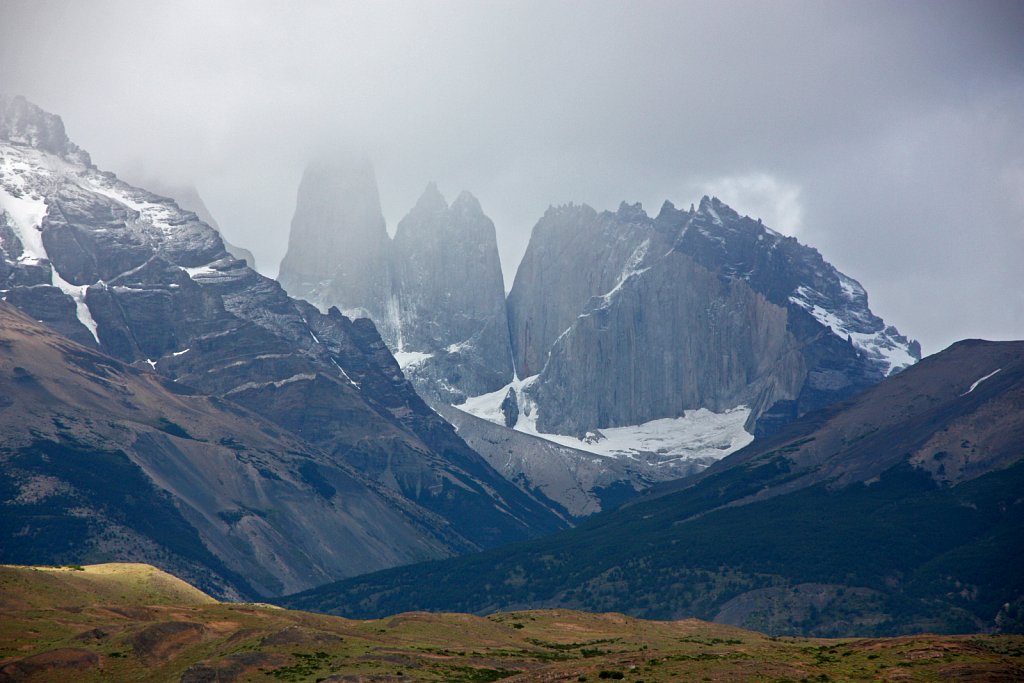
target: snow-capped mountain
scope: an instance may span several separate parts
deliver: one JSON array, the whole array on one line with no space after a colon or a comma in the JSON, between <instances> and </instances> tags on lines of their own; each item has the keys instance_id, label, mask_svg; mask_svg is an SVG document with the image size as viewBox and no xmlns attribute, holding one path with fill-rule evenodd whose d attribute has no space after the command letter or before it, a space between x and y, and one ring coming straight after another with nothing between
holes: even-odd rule
<instances>
[{"instance_id":1,"label":"snow-capped mountain","mask_svg":"<svg viewBox=\"0 0 1024 683\"><path fill-rule=\"evenodd\" d=\"M550 208L535 227L507 300L502 299L494 227L471 196L464 193L450 207L432 184L388 243L371 170L364 164L327 173L312 167L302 185L319 187L316 197L301 192L288 257L282 265L282 279L296 296L306 296L321 306L345 305L373 317L406 374L424 396L511 429L606 458L645 464L641 475L625 477L633 488L686 474L745 445L755 435L767 435L809 411L855 394L920 359L920 348L871 312L864 287L826 262L819 253L708 197L685 212L666 202L656 218L624 202L615 213L574 205ZM338 245L335 274L291 256L312 245ZM490 452L479 423L452 419L494 464L506 447ZM545 489L545 476L533 461L531 472L512 470L511 479ZM390 282L375 278L381 253L386 253ZM336 207L310 222L311 207L326 203ZM360 268L369 273L355 287L346 284ZM550 476L562 477L562 467L555 466ZM588 506L601 504L591 491Z\"/></svg>"},{"instance_id":2,"label":"snow-capped mountain","mask_svg":"<svg viewBox=\"0 0 1024 683\"><path fill-rule=\"evenodd\" d=\"M463 191L450 206L432 182L408 215L399 222L393 241L387 235L372 167L365 159L340 159L309 165L301 183L286 256L280 267L280 281L292 295L308 300L324 310L334 305L353 317L371 317L408 377L423 396L450 403L500 388L512 378L511 352L506 319L504 288L494 226L474 196Z\"/></svg>"},{"instance_id":3,"label":"snow-capped mountain","mask_svg":"<svg viewBox=\"0 0 1024 683\"><path fill-rule=\"evenodd\" d=\"M416 395L370 320L351 321L334 308L324 314L308 303L289 298L277 283L257 273L229 254L217 232L173 201L128 184L92 165L88 156L68 140L60 119L19 98L0 100L0 297L71 339L143 369L152 370L186 387L244 406L439 517L469 546L484 547L559 527L565 523L544 502L511 485L470 448Z\"/></svg>"},{"instance_id":4,"label":"snow-capped mountain","mask_svg":"<svg viewBox=\"0 0 1024 683\"><path fill-rule=\"evenodd\" d=\"M735 212L717 200L705 197L697 208L682 212L667 202L655 219L636 205L623 204L617 212L596 213L588 207L569 206L551 210L538 222L509 297L509 317L517 370L531 377L520 398L535 407L531 419L538 431L582 437L596 429L627 427L703 409L718 412L748 409L747 430L764 435L801 414L851 395L918 360L920 348L871 313L863 287L828 264L816 251ZM560 254L573 249L576 267L564 269Z\"/></svg>"}]
</instances>

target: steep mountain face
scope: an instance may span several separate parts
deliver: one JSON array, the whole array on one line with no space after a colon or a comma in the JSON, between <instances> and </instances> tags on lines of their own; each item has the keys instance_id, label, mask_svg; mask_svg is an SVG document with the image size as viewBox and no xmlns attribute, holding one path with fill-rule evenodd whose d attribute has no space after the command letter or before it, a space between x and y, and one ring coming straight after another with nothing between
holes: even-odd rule
<instances>
[{"instance_id":1,"label":"steep mountain face","mask_svg":"<svg viewBox=\"0 0 1024 683\"><path fill-rule=\"evenodd\" d=\"M550 208L536 225L508 297L508 316L517 375L522 378L537 375L542 371L554 342L572 325L591 298L614 290L626 265L639 263L647 247L643 246L653 231L652 220L636 207L623 204L617 213L598 213L588 206L569 205Z\"/></svg>"},{"instance_id":2,"label":"steep mountain face","mask_svg":"<svg viewBox=\"0 0 1024 683\"><path fill-rule=\"evenodd\" d=\"M393 241L388 238L380 212L379 200L372 170L366 163L353 170L340 161L330 166L311 166L304 177L289 242L289 253L281 264L280 281L292 295L308 300L324 310L335 304L354 317L370 317L418 391L426 397L451 403L504 386L512 377L511 353L507 326L503 283L494 227L472 195L464 192L450 206L432 182L412 210L399 224ZM315 259L303 255L315 251Z\"/></svg>"},{"instance_id":3,"label":"steep mountain face","mask_svg":"<svg viewBox=\"0 0 1024 683\"><path fill-rule=\"evenodd\" d=\"M126 362L152 369L201 391L243 405L449 521L455 534L476 547L491 546L565 525L542 501L512 486L471 449L417 396L369 320L351 321L334 308L324 315L309 304L289 298L275 281L264 278L227 253L217 232L170 200L133 187L91 166L73 145L33 131L57 131L59 120L18 99L15 115L4 115L18 126L0 130L0 197L3 258L0 262L0 297L65 335ZM17 141L43 140L59 154Z\"/></svg>"},{"instance_id":4,"label":"steep mountain face","mask_svg":"<svg viewBox=\"0 0 1024 683\"><path fill-rule=\"evenodd\" d=\"M382 335L389 343L397 337L398 329L392 324L393 316L387 315L391 302L387 294L390 290L390 243L381 209L376 179L370 161L356 156L315 162L307 167L300 184L290 234L288 250L280 266L279 281L290 294L313 303L325 311L335 305L349 318L368 317L373 319Z\"/></svg>"},{"instance_id":5,"label":"steep mountain face","mask_svg":"<svg viewBox=\"0 0 1024 683\"><path fill-rule=\"evenodd\" d=\"M1018 560L1024 550L1024 449L1024 342L965 341L925 360L852 398L800 418L772 437L759 440L699 474L616 511L592 517L577 528L518 546L428 565L416 565L349 580L286 599L288 605L354 616L391 613L413 609L488 611L522 607L563 606L665 618L695 616L772 632L849 636L934 631L1024 631L1024 573Z\"/></svg>"},{"instance_id":6,"label":"steep mountain face","mask_svg":"<svg viewBox=\"0 0 1024 683\"><path fill-rule=\"evenodd\" d=\"M637 205L622 205L615 214L572 206L550 210L537 226L509 297L509 323L519 377L536 374L525 393L537 405L536 426L542 432L582 435L595 429L643 423L703 407L716 412L745 404L751 411L747 429L758 435L768 435L793 418L853 394L918 360L921 350L870 312L863 287L825 262L817 252L737 214L716 199L704 198L697 209L681 211L667 203L653 220ZM571 253L575 267L561 267Z\"/></svg>"},{"instance_id":7,"label":"steep mountain face","mask_svg":"<svg viewBox=\"0 0 1024 683\"><path fill-rule=\"evenodd\" d=\"M387 566L440 557L473 547L443 520L255 414L227 401L209 397L150 371L137 369L66 339L7 303L0 302L0 520L0 561L57 564L146 559L189 578L216 595L238 599L285 593Z\"/></svg>"},{"instance_id":8,"label":"steep mountain face","mask_svg":"<svg viewBox=\"0 0 1024 683\"><path fill-rule=\"evenodd\" d=\"M138 187L145 187L155 194L173 199L178 206L186 211L195 213L199 220L212 228L221 235L226 251L237 259L244 261L249 268L257 270L255 258L251 251L245 248L232 244L224 237L222 229L208 208L195 186L183 184L169 184L158 178L148 176L140 182L134 178L127 179L129 183Z\"/></svg>"},{"instance_id":9,"label":"steep mountain face","mask_svg":"<svg viewBox=\"0 0 1024 683\"><path fill-rule=\"evenodd\" d=\"M433 183L411 211L398 225L393 251L399 307L401 336L398 341L400 351L414 354L403 369L416 385L433 388L430 394L448 403L490 391L507 383L512 375L511 353L505 314L504 288L494 225L484 214L477 199L465 191L449 207Z\"/></svg>"}]
</instances>

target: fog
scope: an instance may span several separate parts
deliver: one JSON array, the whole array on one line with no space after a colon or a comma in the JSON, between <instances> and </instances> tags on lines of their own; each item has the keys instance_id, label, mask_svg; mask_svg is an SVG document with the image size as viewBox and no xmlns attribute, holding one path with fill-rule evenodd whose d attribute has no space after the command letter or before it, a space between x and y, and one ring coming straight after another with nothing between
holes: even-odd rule
<instances>
[{"instance_id":1,"label":"fog","mask_svg":"<svg viewBox=\"0 0 1024 683\"><path fill-rule=\"evenodd\" d=\"M63 117L70 135L102 169L196 186L230 241L253 250L262 271L273 276L286 247L298 182L306 161L335 149L361 149L374 160L387 224L393 228L432 179L451 201L463 188L474 193L495 223L508 287L534 224L548 205L575 202L613 210L620 201L640 201L654 214L666 198L683 207L709 193L818 249L831 262L866 286L874 311L934 352L961 338L1024 339L1024 2L527 2L219 3L57 2L5 0L0 5L0 92L22 95Z\"/></svg>"}]
</instances>

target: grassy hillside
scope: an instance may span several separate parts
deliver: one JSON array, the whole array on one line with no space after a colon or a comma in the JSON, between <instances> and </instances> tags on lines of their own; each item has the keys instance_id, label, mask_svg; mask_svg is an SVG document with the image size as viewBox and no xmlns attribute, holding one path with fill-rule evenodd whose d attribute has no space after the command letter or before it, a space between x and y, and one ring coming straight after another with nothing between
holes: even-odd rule
<instances>
[{"instance_id":1,"label":"grassy hillside","mask_svg":"<svg viewBox=\"0 0 1024 683\"><path fill-rule=\"evenodd\" d=\"M1012 680L1024 675L1024 636L919 636L890 639L820 640L767 637L759 633L699 621L649 622L615 614L593 614L564 610L511 612L482 617L460 614L407 613L378 620L361 621L279 609L264 605L218 603L173 577L146 565L97 565L79 569L0 566L0 681L244 681L624 681L843 680Z\"/></svg>"}]
</instances>

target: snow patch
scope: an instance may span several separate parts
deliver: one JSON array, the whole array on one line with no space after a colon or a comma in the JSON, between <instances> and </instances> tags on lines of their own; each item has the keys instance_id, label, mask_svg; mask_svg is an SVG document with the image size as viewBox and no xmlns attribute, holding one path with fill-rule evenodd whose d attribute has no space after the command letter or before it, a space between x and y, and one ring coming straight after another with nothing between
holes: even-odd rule
<instances>
[{"instance_id":1,"label":"snow patch","mask_svg":"<svg viewBox=\"0 0 1024 683\"><path fill-rule=\"evenodd\" d=\"M849 338L855 346L861 350L870 358L879 359L886 364L885 375L890 375L917 362L910 352L908 346L897 342L883 330L872 332L863 332L856 329L856 323L845 319L816 303L812 303L810 299L822 299L821 295L808 287L800 286L788 300L809 312L818 322L832 330L834 334L844 339ZM864 294L856 282L847 278L844 284L844 292Z\"/></svg>"},{"instance_id":2,"label":"snow patch","mask_svg":"<svg viewBox=\"0 0 1024 683\"><path fill-rule=\"evenodd\" d=\"M721 458L749 444L754 438L742 428L750 414L750 409L742 405L719 414L703 408L689 411L682 417L659 419L632 426L605 428L590 432L581 439L571 436L539 432L536 426L539 410L526 391L537 379L538 374L521 380L516 380L497 391L470 398L455 408L497 424L504 424L504 416L500 407L510 388L515 389L520 409L519 417L514 430L550 441L557 444L608 458L623 459L637 459L643 454L648 462L652 453L660 464L692 459Z\"/></svg>"},{"instance_id":3,"label":"snow patch","mask_svg":"<svg viewBox=\"0 0 1024 683\"><path fill-rule=\"evenodd\" d=\"M973 383L971 385L969 389L960 396L964 396L968 394L973 392L977 387L979 385L986 380L992 377L996 374L1002 370L1000 368L980 378Z\"/></svg>"},{"instance_id":4,"label":"snow patch","mask_svg":"<svg viewBox=\"0 0 1024 683\"><path fill-rule=\"evenodd\" d=\"M300 373L281 380L266 382L247 382L236 387L225 393L225 395L229 395L240 392L252 389L256 389L268 386L272 386L279 388L287 384L302 381L311 381L315 379L316 375L312 373Z\"/></svg>"},{"instance_id":5,"label":"snow patch","mask_svg":"<svg viewBox=\"0 0 1024 683\"><path fill-rule=\"evenodd\" d=\"M359 383L355 382L340 365L333 357L330 360L341 373L342 375L350 384L358 389L360 387Z\"/></svg>"},{"instance_id":6,"label":"snow patch","mask_svg":"<svg viewBox=\"0 0 1024 683\"><path fill-rule=\"evenodd\" d=\"M400 350L393 354L401 369L403 370L410 369L423 363L427 360L433 357L432 353L421 352L417 351L408 351Z\"/></svg>"},{"instance_id":7,"label":"snow patch","mask_svg":"<svg viewBox=\"0 0 1024 683\"><path fill-rule=\"evenodd\" d=\"M211 275L215 275L220 272L208 265L203 266L195 267L181 267L181 270L187 273L191 279L195 280L196 278Z\"/></svg>"},{"instance_id":8,"label":"snow patch","mask_svg":"<svg viewBox=\"0 0 1024 683\"><path fill-rule=\"evenodd\" d=\"M78 319L90 332L98 344L100 343L98 336L98 327L85 300L86 292L88 285L76 286L69 283L60 276L55 268L51 264L52 284L60 289L74 300L76 308L76 315Z\"/></svg>"}]
</instances>

